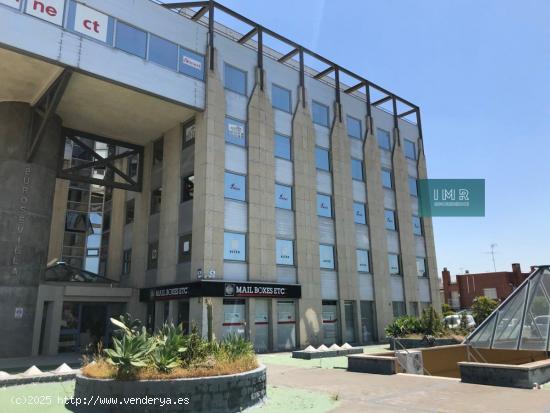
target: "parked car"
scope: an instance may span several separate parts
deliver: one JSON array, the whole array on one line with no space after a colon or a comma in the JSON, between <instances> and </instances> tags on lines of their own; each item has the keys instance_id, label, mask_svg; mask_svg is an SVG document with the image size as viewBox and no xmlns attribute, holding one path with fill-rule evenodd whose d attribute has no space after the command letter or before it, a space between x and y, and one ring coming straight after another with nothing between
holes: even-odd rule
<instances>
[{"instance_id":1,"label":"parked car","mask_svg":"<svg viewBox=\"0 0 550 413\"><path fill-rule=\"evenodd\" d=\"M449 316L444 317L443 321L445 326L452 329L459 328L460 326L461 319L461 315L455 314L451 315L447 315ZM476 325L475 321L472 315L467 314L466 316L467 322L467 327L470 328L474 328Z\"/></svg>"}]
</instances>

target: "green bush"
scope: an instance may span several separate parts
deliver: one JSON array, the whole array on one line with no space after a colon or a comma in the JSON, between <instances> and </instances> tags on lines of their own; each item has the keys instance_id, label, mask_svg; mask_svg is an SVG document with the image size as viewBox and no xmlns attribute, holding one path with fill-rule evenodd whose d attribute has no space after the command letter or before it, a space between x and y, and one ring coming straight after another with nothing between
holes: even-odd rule
<instances>
[{"instance_id":1,"label":"green bush","mask_svg":"<svg viewBox=\"0 0 550 413\"><path fill-rule=\"evenodd\" d=\"M422 332L421 324L418 318L406 315L399 317L386 327L385 332L388 337L392 337L397 338L406 336L410 334L418 334Z\"/></svg>"},{"instance_id":2,"label":"green bush","mask_svg":"<svg viewBox=\"0 0 550 413\"><path fill-rule=\"evenodd\" d=\"M252 343L241 336L234 334L230 334L222 342L220 347L220 351L230 360L235 360L241 357L246 357L250 356L254 354L254 349Z\"/></svg>"},{"instance_id":3,"label":"green bush","mask_svg":"<svg viewBox=\"0 0 550 413\"><path fill-rule=\"evenodd\" d=\"M439 315L431 305L422 311L421 322L420 321L422 332L425 335L436 336L442 333L443 329L443 325L441 319Z\"/></svg>"},{"instance_id":4,"label":"green bush","mask_svg":"<svg viewBox=\"0 0 550 413\"><path fill-rule=\"evenodd\" d=\"M474 299L471 308L474 319L477 325L481 323L498 307L499 303L497 300L491 299L484 296L479 296Z\"/></svg>"},{"instance_id":5,"label":"green bush","mask_svg":"<svg viewBox=\"0 0 550 413\"><path fill-rule=\"evenodd\" d=\"M454 315L455 313L455 311L453 311L449 304L444 303L443 305L442 303L442 313L443 317L445 317L449 315Z\"/></svg>"},{"instance_id":6,"label":"green bush","mask_svg":"<svg viewBox=\"0 0 550 413\"><path fill-rule=\"evenodd\" d=\"M113 335L113 348L103 350L107 357L107 361L117 367L117 373L120 378L126 378L132 376L136 369L147 366L148 359L156 347L156 342L147 333L143 326L140 332L130 329L123 323L115 319L111 318L111 322L119 327L119 337Z\"/></svg>"}]
</instances>

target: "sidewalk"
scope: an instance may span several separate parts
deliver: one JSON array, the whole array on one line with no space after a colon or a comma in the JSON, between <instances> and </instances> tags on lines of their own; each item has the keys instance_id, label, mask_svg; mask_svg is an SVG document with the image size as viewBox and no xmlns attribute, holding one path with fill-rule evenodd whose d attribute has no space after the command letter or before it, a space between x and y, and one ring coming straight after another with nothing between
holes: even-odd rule
<instances>
[{"instance_id":1,"label":"sidewalk","mask_svg":"<svg viewBox=\"0 0 550 413\"><path fill-rule=\"evenodd\" d=\"M49 356L35 356L12 358L4 358L0 359L0 371L4 371L12 374L22 372L34 365L43 371L54 370L62 364L65 363L71 367L76 368L81 366L82 355L78 353L66 353L64 354Z\"/></svg>"}]
</instances>

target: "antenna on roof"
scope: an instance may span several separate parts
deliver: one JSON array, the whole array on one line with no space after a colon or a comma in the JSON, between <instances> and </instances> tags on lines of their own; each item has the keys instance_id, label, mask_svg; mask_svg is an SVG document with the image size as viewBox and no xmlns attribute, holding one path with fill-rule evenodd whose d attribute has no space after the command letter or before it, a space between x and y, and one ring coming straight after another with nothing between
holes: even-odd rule
<instances>
[{"instance_id":1,"label":"antenna on roof","mask_svg":"<svg viewBox=\"0 0 550 413\"><path fill-rule=\"evenodd\" d=\"M491 251L485 252L485 254L491 254L492 258L493 265L494 271L495 273L496 271L495 257L496 251L495 253L495 248L497 245L496 243L492 243L490 246Z\"/></svg>"}]
</instances>

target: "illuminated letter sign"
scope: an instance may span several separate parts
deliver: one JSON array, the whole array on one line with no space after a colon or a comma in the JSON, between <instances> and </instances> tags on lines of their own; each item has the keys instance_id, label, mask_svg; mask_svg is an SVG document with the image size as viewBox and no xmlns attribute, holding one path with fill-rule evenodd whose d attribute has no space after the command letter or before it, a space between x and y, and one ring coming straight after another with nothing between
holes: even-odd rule
<instances>
[{"instance_id":1,"label":"illuminated letter sign","mask_svg":"<svg viewBox=\"0 0 550 413\"><path fill-rule=\"evenodd\" d=\"M86 6L76 3L74 30L78 32L106 43L109 27L109 17L106 15Z\"/></svg>"},{"instance_id":2,"label":"illuminated letter sign","mask_svg":"<svg viewBox=\"0 0 550 413\"><path fill-rule=\"evenodd\" d=\"M21 0L0 0L0 4L4 4L8 6L15 7L13 8L19 9L21 4Z\"/></svg>"},{"instance_id":3,"label":"illuminated letter sign","mask_svg":"<svg viewBox=\"0 0 550 413\"><path fill-rule=\"evenodd\" d=\"M62 26L63 22L64 8L64 0L28 0L26 6L26 13L44 20L57 25Z\"/></svg>"}]
</instances>

